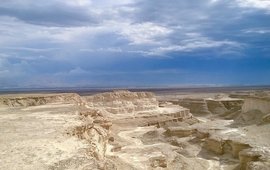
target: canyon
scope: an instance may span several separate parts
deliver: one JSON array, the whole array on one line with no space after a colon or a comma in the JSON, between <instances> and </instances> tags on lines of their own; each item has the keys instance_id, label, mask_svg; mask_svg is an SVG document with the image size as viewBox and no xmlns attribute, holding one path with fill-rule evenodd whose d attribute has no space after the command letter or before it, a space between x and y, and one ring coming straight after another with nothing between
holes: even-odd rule
<instances>
[{"instance_id":1,"label":"canyon","mask_svg":"<svg viewBox=\"0 0 270 170\"><path fill-rule=\"evenodd\" d=\"M0 95L0 169L10 170L17 169L28 170L41 169L48 170L77 169L86 170L91 169L126 170L165 169L172 170L177 169L188 170L192 169L201 170L239 170L268 170L270 166L270 92L253 90L224 92L213 92L179 93L171 91L165 93L135 92L124 90L106 92L84 96L75 93L27 94L14 94Z\"/></svg>"}]
</instances>

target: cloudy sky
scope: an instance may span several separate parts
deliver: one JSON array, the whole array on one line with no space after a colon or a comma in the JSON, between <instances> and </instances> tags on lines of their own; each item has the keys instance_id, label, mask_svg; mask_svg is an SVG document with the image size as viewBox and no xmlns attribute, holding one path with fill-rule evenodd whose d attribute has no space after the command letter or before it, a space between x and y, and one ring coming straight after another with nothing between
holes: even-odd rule
<instances>
[{"instance_id":1,"label":"cloudy sky","mask_svg":"<svg viewBox=\"0 0 270 170\"><path fill-rule=\"evenodd\" d=\"M0 0L0 88L27 87L53 87L98 86L106 87L117 86L155 86L210 85L261 85L270 84L270 0L94 0Z\"/></svg>"}]
</instances>

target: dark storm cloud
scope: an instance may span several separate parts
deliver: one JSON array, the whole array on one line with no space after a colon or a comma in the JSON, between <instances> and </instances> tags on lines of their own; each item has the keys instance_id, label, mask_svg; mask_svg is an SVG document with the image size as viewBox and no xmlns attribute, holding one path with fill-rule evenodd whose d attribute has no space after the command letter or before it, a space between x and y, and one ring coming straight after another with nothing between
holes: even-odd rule
<instances>
[{"instance_id":1,"label":"dark storm cloud","mask_svg":"<svg viewBox=\"0 0 270 170\"><path fill-rule=\"evenodd\" d=\"M261 0L233 0L229 1L217 0L153 0L95 0L1 0L0 8L0 87L21 86L44 86L48 85L52 86L93 85L105 84L116 85L126 84L130 85L176 83L229 83L250 82L248 74L252 75L256 82L264 83L270 72L269 68L270 22L270 2ZM263 73L267 74L263 77L259 75ZM218 77L224 77L219 82Z\"/></svg>"},{"instance_id":2,"label":"dark storm cloud","mask_svg":"<svg viewBox=\"0 0 270 170\"><path fill-rule=\"evenodd\" d=\"M70 26L74 26L93 25L99 23L100 19L97 15L92 12L87 8L83 6L75 6L69 5L64 3L51 1L51 3L46 2L44 3L41 1L37 2L33 1L31 3L24 5L14 3L17 1L10 1L10 3L6 2L0 4L0 15L5 16L14 17L18 19L28 23L46 26L63 26L61 27Z\"/></svg>"}]
</instances>

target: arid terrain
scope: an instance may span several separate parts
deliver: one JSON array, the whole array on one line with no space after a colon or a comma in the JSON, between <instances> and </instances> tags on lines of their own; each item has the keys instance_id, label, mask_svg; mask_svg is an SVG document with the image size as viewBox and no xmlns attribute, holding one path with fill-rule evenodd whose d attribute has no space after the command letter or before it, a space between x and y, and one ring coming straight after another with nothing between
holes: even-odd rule
<instances>
[{"instance_id":1,"label":"arid terrain","mask_svg":"<svg viewBox=\"0 0 270 170\"><path fill-rule=\"evenodd\" d=\"M152 93L148 92L132 92L124 90L114 91L83 96L73 93L31 94L10 94L0 95L0 169L7 170L92 170L96 169L117 170L150 170L154 169L183 170L270 170L270 91L264 90L252 90L224 92L176 92L172 91Z\"/></svg>"}]
</instances>

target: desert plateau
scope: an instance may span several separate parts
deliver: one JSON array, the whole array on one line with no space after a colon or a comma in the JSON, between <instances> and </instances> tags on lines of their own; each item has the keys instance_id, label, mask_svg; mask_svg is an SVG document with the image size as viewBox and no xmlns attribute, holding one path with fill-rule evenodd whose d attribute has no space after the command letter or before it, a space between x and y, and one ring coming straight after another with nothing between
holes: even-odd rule
<instances>
[{"instance_id":1,"label":"desert plateau","mask_svg":"<svg viewBox=\"0 0 270 170\"><path fill-rule=\"evenodd\" d=\"M0 0L0 170L270 170L270 0L83 0Z\"/></svg>"},{"instance_id":2,"label":"desert plateau","mask_svg":"<svg viewBox=\"0 0 270 170\"><path fill-rule=\"evenodd\" d=\"M183 170L268 170L270 166L270 91L264 90L251 90L216 92L179 92L175 91L133 92L126 90L117 90L113 91L84 95L69 93L1 94L0 99L0 130L1 134L0 143L0 169L7 170L62 170L66 169L73 170L77 169L86 170L100 169L113 170L150 170L154 169Z\"/></svg>"}]
</instances>

